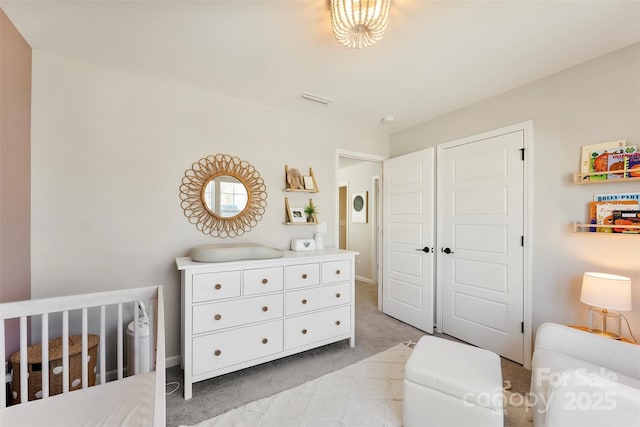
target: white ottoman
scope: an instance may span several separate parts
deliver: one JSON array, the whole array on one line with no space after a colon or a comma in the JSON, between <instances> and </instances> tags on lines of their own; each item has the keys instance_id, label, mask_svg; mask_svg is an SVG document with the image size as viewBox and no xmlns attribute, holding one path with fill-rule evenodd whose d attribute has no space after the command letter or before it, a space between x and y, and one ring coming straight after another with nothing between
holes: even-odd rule
<instances>
[{"instance_id":1,"label":"white ottoman","mask_svg":"<svg viewBox=\"0 0 640 427\"><path fill-rule=\"evenodd\" d=\"M424 336L417 343L405 366L403 393L403 413L404 427L449 426L503 426L503 391L501 367L499 356L492 352L469 345L431 336Z\"/></svg>"}]
</instances>

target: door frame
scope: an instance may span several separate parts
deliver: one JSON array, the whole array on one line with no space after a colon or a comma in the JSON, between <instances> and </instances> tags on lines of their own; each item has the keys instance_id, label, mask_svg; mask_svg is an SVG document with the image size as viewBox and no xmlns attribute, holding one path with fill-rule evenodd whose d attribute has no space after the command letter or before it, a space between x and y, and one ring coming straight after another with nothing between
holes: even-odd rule
<instances>
[{"instance_id":1,"label":"door frame","mask_svg":"<svg viewBox=\"0 0 640 427\"><path fill-rule=\"evenodd\" d=\"M523 320L524 324L523 343L523 366L527 369L531 369L533 322L532 309L532 252L534 235L532 230L533 162L533 124L531 120L504 127L436 145L436 234L437 248L443 248L442 236L443 232L441 219L443 214L442 208L443 198L441 185L443 181L443 166L444 150L453 147L498 136L507 133L523 131L525 155L523 185L523 227L524 237L523 274ZM436 332L442 333L443 314L442 291L442 254L436 249Z\"/></svg>"},{"instance_id":2,"label":"door frame","mask_svg":"<svg viewBox=\"0 0 640 427\"><path fill-rule=\"evenodd\" d=\"M345 188L346 195L345 196L345 207L344 205L345 213L345 245L347 249L349 246L349 182L338 182L338 197L337 201L338 209L337 224L338 234L336 240L336 247L340 248L340 240L339 231L340 223L339 225L340 205L340 188Z\"/></svg>"},{"instance_id":3,"label":"door frame","mask_svg":"<svg viewBox=\"0 0 640 427\"><path fill-rule=\"evenodd\" d=\"M383 161L388 159L388 156L384 156L360 152L337 148L335 151L334 176L335 201L334 222L334 242L337 247L339 240L339 193L337 190L339 183L339 170L340 158L348 158L379 163L381 168ZM377 284L378 290L378 309L382 311L382 284L380 266L378 272ZM376 238L378 242L382 242L382 215L378 215L375 219L378 232ZM381 213L381 208L379 204L382 199L382 193L383 189L379 186L379 196L376 202L379 205L374 209ZM377 259L381 259L382 255L382 249L380 244L375 255Z\"/></svg>"},{"instance_id":4,"label":"door frame","mask_svg":"<svg viewBox=\"0 0 640 427\"><path fill-rule=\"evenodd\" d=\"M382 206L381 189L382 182L381 175L376 175L372 177L372 193L370 196L371 204L372 208L370 213L373 241L373 245L375 249L375 256L374 263L372 266L372 277L374 277L377 284L379 293L382 291L382 217L381 210ZM378 298L378 310L382 312L382 298Z\"/></svg>"}]
</instances>

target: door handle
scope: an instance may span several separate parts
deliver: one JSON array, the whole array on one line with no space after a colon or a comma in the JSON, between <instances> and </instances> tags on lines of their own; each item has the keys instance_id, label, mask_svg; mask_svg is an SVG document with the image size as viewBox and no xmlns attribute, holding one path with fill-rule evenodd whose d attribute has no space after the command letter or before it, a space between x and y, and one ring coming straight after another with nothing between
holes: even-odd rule
<instances>
[{"instance_id":1,"label":"door handle","mask_svg":"<svg viewBox=\"0 0 640 427\"><path fill-rule=\"evenodd\" d=\"M428 253L432 250L430 248L425 246L424 248L420 249L416 249L416 251L422 251L426 253Z\"/></svg>"},{"instance_id":2,"label":"door handle","mask_svg":"<svg viewBox=\"0 0 640 427\"><path fill-rule=\"evenodd\" d=\"M455 252L451 250L451 249L447 247L448 248L441 249L441 253L442 252L446 254L452 254Z\"/></svg>"}]
</instances>

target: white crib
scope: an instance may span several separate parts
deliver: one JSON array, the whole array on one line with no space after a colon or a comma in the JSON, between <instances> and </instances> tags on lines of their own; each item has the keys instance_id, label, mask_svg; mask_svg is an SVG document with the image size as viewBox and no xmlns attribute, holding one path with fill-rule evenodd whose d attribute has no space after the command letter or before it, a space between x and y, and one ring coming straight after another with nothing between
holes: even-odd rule
<instances>
[{"instance_id":1,"label":"white crib","mask_svg":"<svg viewBox=\"0 0 640 427\"><path fill-rule=\"evenodd\" d=\"M0 425L4 427L44 425L49 426L77 426L84 425L99 426L165 426L165 351L163 294L161 286L148 287L8 303L0 304L0 353L7 359L5 348L5 319L19 319L20 335L20 370L12 374L20 376L20 404L6 407L6 389L0 386ZM40 332L39 342L49 343L49 330L55 330L59 325L62 332L62 393L50 397L49 370L49 347L42 344L42 386L40 399L28 401L27 339L29 330ZM123 311L133 311L134 328L133 351L138 356L141 339L138 324L139 316L138 301L146 301L150 322L148 345L149 364L150 372L124 377L124 344L125 340ZM81 330L82 344L82 389L70 392L69 377L69 331ZM88 387L88 337L90 328L99 329L98 360L98 385ZM116 334L116 372L107 372L107 338L111 333ZM0 369L0 384L4 385L6 380L4 369ZM70 320L80 316L80 325L70 324ZM136 356L134 370L139 373L139 360ZM116 376L117 380L107 382L108 376ZM106 314L117 312L115 320ZM55 318L56 325L50 324L50 320ZM96 317L97 325L89 321ZM61 325L57 321L61 316Z\"/></svg>"}]
</instances>

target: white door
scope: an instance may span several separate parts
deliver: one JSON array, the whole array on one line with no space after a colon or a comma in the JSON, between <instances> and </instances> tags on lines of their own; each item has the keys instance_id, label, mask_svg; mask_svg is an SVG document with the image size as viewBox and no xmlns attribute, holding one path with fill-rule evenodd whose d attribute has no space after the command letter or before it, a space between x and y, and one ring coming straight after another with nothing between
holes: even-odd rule
<instances>
[{"instance_id":1,"label":"white door","mask_svg":"<svg viewBox=\"0 0 640 427\"><path fill-rule=\"evenodd\" d=\"M434 148L424 150L384 161L383 168L384 189L383 194L383 312L389 315L429 333L433 333L434 317L434 269L435 257L433 252L434 234L434 179L435 175Z\"/></svg>"},{"instance_id":2,"label":"white door","mask_svg":"<svg viewBox=\"0 0 640 427\"><path fill-rule=\"evenodd\" d=\"M438 158L439 250L442 297L442 332L499 354L518 363L523 363L523 335L522 331L524 287L524 164L523 160L524 130L520 130L475 140L467 139L460 143L439 147Z\"/></svg>"}]
</instances>

